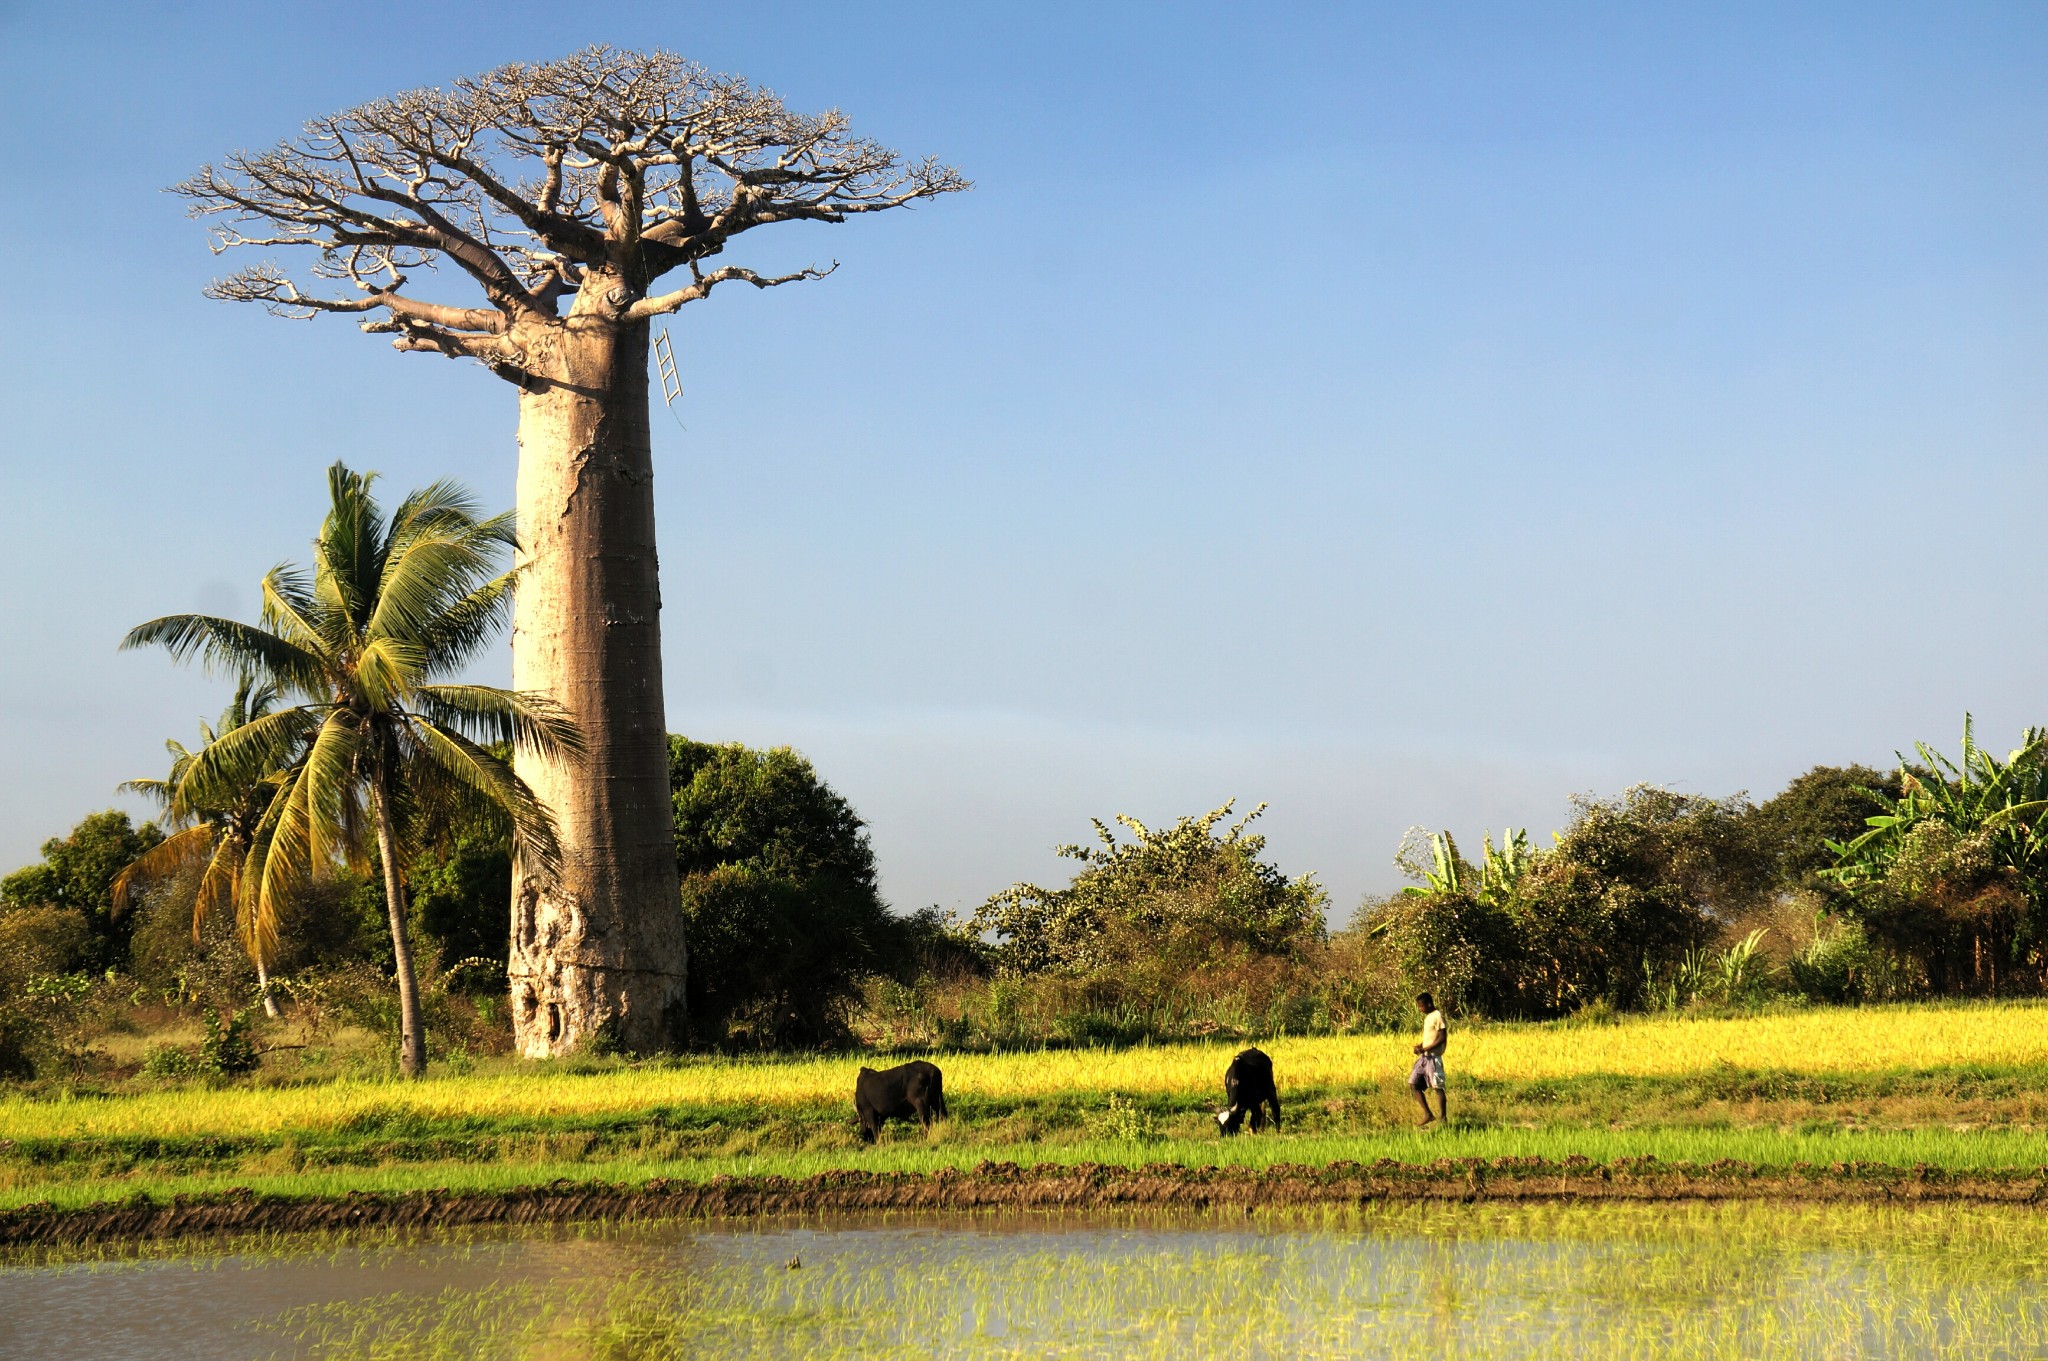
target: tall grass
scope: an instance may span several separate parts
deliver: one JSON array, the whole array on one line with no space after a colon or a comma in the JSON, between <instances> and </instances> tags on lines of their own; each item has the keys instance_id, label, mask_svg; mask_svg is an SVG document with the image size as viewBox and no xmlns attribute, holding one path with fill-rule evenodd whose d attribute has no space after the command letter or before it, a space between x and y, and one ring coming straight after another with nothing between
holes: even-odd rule
<instances>
[{"instance_id":1,"label":"tall grass","mask_svg":"<svg viewBox=\"0 0 2048 1361\"><path fill-rule=\"evenodd\" d=\"M844 1105L857 1067L879 1060L861 1055L786 1059L702 1060L634 1065L583 1073L546 1065L523 1065L414 1083L350 1080L296 1087L195 1088L107 1098L0 1099L0 1140L112 1136L266 1135L410 1115L430 1120L626 1116L679 1105L763 1109ZM1656 1017L1598 1026L1554 1024L1455 1027L1448 1061L1453 1076L1510 1079L1680 1075L1726 1069L1814 1074L2016 1066L2048 1062L2048 1002L2007 1002L1824 1009L1717 1019ZM1076 1093L1187 1094L1216 1092L1234 1044L1189 1044L1113 1050L1075 1049L1017 1053L940 1055L949 1095L1024 1098ZM1282 1087L1350 1087L1407 1070L1409 1041L1403 1036L1342 1036L1267 1040Z\"/></svg>"}]
</instances>

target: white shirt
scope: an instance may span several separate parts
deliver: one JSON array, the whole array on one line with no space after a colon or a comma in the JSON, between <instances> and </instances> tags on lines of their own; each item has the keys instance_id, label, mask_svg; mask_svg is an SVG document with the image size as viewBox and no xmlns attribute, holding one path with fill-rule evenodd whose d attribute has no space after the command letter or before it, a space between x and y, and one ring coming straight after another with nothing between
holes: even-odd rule
<instances>
[{"instance_id":1,"label":"white shirt","mask_svg":"<svg viewBox=\"0 0 2048 1361\"><path fill-rule=\"evenodd\" d=\"M1421 1047L1425 1054L1439 1052L1446 1042L1447 1026L1441 1009L1429 1011L1422 1024L1421 1039Z\"/></svg>"}]
</instances>

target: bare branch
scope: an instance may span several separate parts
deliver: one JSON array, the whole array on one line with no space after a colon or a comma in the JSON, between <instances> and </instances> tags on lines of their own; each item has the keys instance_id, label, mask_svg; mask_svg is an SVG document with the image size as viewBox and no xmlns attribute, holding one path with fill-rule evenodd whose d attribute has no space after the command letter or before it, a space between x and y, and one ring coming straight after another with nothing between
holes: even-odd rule
<instances>
[{"instance_id":1,"label":"bare branch","mask_svg":"<svg viewBox=\"0 0 2048 1361\"><path fill-rule=\"evenodd\" d=\"M176 186L197 216L215 219L215 249L311 247L311 277L346 281L358 296L329 297L267 261L215 282L211 297L257 303L286 316L383 311L366 329L393 334L401 348L467 354L520 369L524 361L493 342L525 327L561 325L565 298L580 313L631 322L670 312L730 280L767 288L829 273L814 269L773 276L734 266L703 273L700 262L723 253L745 231L783 221L837 222L969 188L964 176L932 159L907 161L877 142L851 134L842 113L794 114L773 93L662 52L638 53L596 46L552 62L508 65L440 89L413 90L309 122L302 134L261 153L236 153ZM462 270L484 294L482 308L425 303L401 291L405 272L444 260ZM689 286L657 295L654 282L681 267L691 270Z\"/></svg>"},{"instance_id":2,"label":"bare branch","mask_svg":"<svg viewBox=\"0 0 2048 1361\"><path fill-rule=\"evenodd\" d=\"M777 276L762 276L751 270L733 266L723 267L708 274L697 272L691 286L667 294L643 299L631 305L625 313L627 321L638 321L675 312L686 304L706 297L717 284L731 281L746 282L760 290L795 282L823 279L836 270L839 264L835 262L822 270L812 266L793 273Z\"/></svg>"}]
</instances>

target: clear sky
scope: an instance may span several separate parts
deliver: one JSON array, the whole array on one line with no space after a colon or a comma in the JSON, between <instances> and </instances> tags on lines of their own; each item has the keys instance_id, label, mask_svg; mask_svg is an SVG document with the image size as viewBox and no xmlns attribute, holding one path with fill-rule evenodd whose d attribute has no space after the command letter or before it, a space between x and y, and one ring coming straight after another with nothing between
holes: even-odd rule
<instances>
[{"instance_id":1,"label":"clear sky","mask_svg":"<svg viewBox=\"0 0 2048 1361\"><path fill-rule=\"evenodd\" d=\"M1404 827L1558 826L1574 791L1612 793L1635 781L1764 797L1813 763L1882 762L1917 738L1951 749L1966 709L2000 749L2047 715L2048 9L2037 4L1363 5L344 4L0 4L0 234L9 267L0 340L0 868L21 863L222 706L224 684L114 645L133 623L192 607L253 616L260 573L307 550L332 459L382 470L392 491L454 474L497 507L512 502L514 392L476 366L394 353L339 318L294 324L199 296L220 266L164 187L230 149L270 145L312 114L595 41L671 48L967 171L977 190L909 213L752 236L737 260L768 268L839 259L826 282L696 304L672 322L687 397L655 426L670 726L697 737L798 746L869 820L891 902L969 907L1013 879L1058 873L1050 848L1118 810L1149 820L1260 799L1279 863L1323 878L1340 923L1363 891L1388 889Z\"/></svg>"}]
</instances>

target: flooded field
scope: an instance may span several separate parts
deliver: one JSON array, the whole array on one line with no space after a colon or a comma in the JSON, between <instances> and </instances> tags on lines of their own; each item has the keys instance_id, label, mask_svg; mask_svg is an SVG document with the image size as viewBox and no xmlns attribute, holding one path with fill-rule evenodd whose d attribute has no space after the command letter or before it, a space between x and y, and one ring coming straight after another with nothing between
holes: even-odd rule
<instances>
[{"instance_id":1,"label":"flooded field","mask_svg":"<svg viewBox=\"0 0 2048 1361\"><path fill-rule=\"evenodd\" d=\"M546 1232L250 1242L0 1258L0 1355L42 1358L644 1358L742 1356L1124 1356L2019 1357L2048 1353L2048 1212L1956 1204L1903 1208L1742 1205L1426 1205L1279 1214L911 1216L568 1228Z\"/></svg>"}]
</instances>

